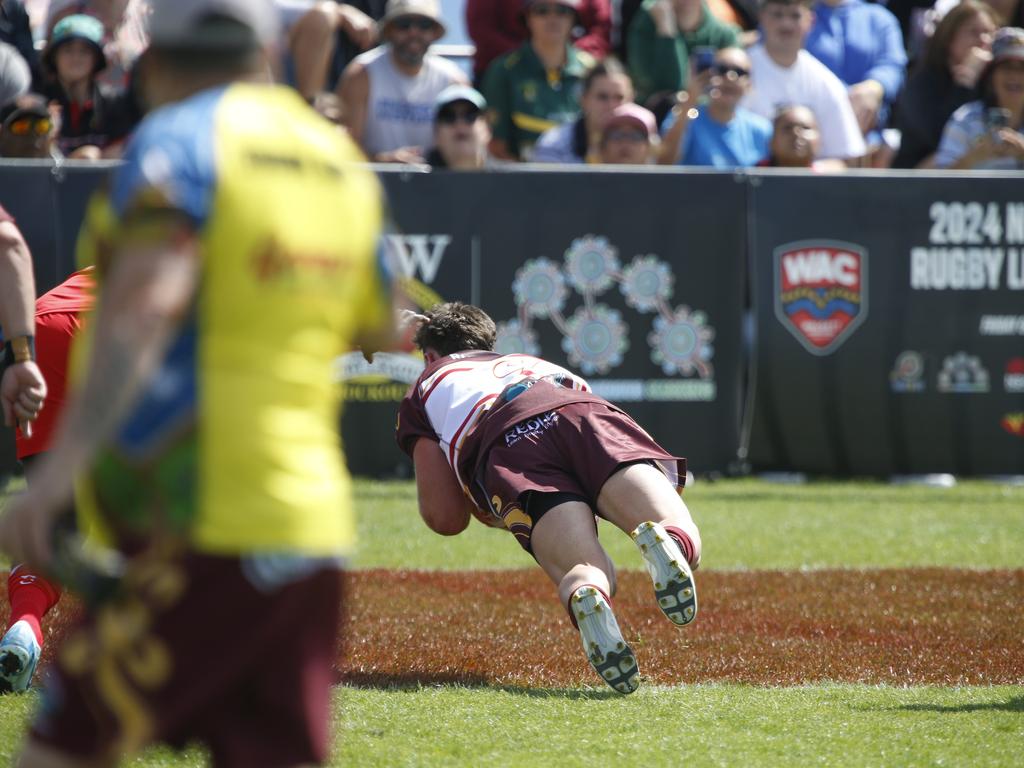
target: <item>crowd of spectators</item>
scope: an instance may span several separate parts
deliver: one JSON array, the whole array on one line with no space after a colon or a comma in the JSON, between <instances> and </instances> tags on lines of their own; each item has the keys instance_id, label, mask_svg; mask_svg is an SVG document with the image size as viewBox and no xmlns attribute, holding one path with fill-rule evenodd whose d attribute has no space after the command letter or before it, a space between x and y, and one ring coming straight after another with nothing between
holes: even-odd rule
<instances>
[{"instance_id":1,"label":"crowd of spectators","mask_svg":"<svg viewBox=\"0 0 1024 768\"><path fill-rule=\"evenodd\" d=\"M1024 0L470 0L464 0L465 26L475 46L472 62L436 51L448 25L437 0L274 0L280 13L282 65L272 76L292 86L327 119L351 133L371 160L452 169L483 168L517 162L576 164L656 163L729 169L760 166L804 167L823 172L863 166L881 168L1024 169ZM145 74L146 19L154 0L0 0L0 157L115 158L145 112L136 85Z\"/></svg>"}]
</instances>

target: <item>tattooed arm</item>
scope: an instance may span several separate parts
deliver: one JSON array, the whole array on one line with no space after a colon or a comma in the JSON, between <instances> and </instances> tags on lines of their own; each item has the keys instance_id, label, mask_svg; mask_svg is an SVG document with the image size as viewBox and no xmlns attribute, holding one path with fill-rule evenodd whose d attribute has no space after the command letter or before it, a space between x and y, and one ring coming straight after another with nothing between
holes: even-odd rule
<instances>
[{"instance_id":1,"label":"tattooed arm","mask_svg":"<svg viewBox=\"0 0 1024 768\"><path fill-rule=\"evenodd\" d=\"M0 548L15 558L45 567L50 557L50 539L54 516L73 499L73 478L93 460L99 447L117 430L158 366L173 335L193 301L198 279L197 243L189 224L175 213L163 213L160 220L134 224L127 220L118 250L99 297L97 314L92 322L93 338L83 385L67 403L62 424L49 450L39 463L31 490L16 499L0 520Z\"/></svg>"}]
</instances>

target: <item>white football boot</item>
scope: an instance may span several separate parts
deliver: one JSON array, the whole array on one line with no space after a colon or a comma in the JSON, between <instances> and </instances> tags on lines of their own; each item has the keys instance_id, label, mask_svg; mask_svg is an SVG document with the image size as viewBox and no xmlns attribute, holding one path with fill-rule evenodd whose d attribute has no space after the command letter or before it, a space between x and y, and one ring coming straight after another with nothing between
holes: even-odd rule
<instances>
[{"instance_id":1,"label":"white football boot","mask_svg":"<svg viewBox=\"0 0 1024 768\"><path fill-rule=\"evenodd\" d=\"M693 621L697 612L697 597L691 568L675 540L657 523L643 522L630 534L643 556L654 587L659 606L668 619L678 626L685 626Z\"/></svg>"},{"instance_id":2,"label":"white football boot","mask_svg":"<svg viewBox=\"0 0 1024 768\"><path fill-rule=\"evenodd\" d=\"M578 588L570 597L570 606L578 625L585 654L593 667L606 683L619 693L627 694L636 690L639 685L639 671L635 655L623 638L610 604L600 591L593 586L585 585Z\"/></svg>"}]
</instances>

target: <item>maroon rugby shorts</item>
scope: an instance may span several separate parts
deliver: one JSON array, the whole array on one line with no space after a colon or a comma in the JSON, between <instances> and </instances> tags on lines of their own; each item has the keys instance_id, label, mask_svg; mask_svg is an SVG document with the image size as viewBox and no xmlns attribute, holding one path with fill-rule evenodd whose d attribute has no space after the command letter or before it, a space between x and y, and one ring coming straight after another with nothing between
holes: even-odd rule
<instances>
[{"instance_id":1,"label":"maroon rugby shorts","mask_svg":"<svg viewBox=\"0 0 1024 768\"><path fill-rule=\"evenodd\" d=\"M330 693L341 625L341 572L334 562L291 559L275 567L270 559L209 556L186 552L170 556L142 555L134 560L121 593L82 618L62 643L45 688L42 708L30 733L33 741L81 759L123 756L157 740L179 747L195 740L209 747L214 765L252 768L324 762L329 750Z\"/></svg>"},{"instance_id":2,"label":"maroon rugby shorts","mask_svg":"<svg viewBox=\"0 0 1024 768\"><path fill-rule=\"evenodd\" d=\"M527 552L531 551L530 536L535 520L529 507L524 510L524 498L531 493L558 493L587 499L596 513L596 500L606 481L623 465L640 462L649 462L660 468L679 489L685 484L686 461L668 453L629 416L614 408L600 403L578 402L524 420L511 428L490 447L483 459L481 483L494 513L499 515Z\"/></svg>"}]
</instances>

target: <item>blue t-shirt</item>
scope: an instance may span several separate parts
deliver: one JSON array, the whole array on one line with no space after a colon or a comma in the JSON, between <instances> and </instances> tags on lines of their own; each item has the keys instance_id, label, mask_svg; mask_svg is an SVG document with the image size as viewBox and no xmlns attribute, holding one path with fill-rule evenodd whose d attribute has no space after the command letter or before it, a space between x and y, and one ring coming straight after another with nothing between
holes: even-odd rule
<instances>
[{"instance_id":1,"label":"blue t-shirt","mask_svg":"<svg viewBox=\"0 0 1024 768\"><path fill-rule=\"evenodd\" d=\"M768 155L773 126L767 119L743 108L738 108L732 120L725 125L712 119L707 109L702 109L696 118L692 120L687 128L683 141L681 165L696 166L707 166L727 169L739 167L754 167ZM664 131L668 130L674 121L674 116L670 115L664 126Z\"/></svg>"}]
</instances>

